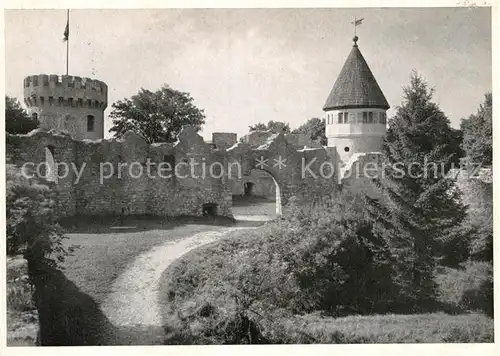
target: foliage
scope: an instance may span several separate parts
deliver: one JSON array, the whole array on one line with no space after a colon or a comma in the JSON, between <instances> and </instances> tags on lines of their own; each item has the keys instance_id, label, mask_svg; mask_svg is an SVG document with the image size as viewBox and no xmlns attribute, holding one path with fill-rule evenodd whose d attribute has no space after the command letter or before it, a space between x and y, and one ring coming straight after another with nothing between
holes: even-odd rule
<instances>
[{"instance_id":1,"label":"foliage","mask_svg":"<svg viewBox=\"0 0 500 356\"><path fill-rule=\"evenodd\" d=\"M7 255L23 254L29 263L34 261L54 266L63 261L65 257L73 251L71 247L67 249L63 246L64 232L57 222L57 217L54 194L48 186L40 184L33 178L24 177L14 165L7 165L6 195L7 247Z\"/></svg>"},{"instance_id":2,"label":"foliage","mask_svg":"<svg viewBox=\"0 0 500 356\"><path fill-rule=\"evenodd\" d=\"M387 160L383 177L375 181L385 194L383 200L367 198L367 212L373 224L373 233L388 245L395 262L397 272L396 281L402 299L408 299L404 304L414 306L415 310L426 310L433 307L436 296L436 286L432 279L436 264L436 252L442 239L447 239L455 230L465 217L465 208L461 203L459 190L454 187L454 180L447 178L447 174L457 160L456 147L454 140L455 135L446 117L436 104L432 102L433 91L417 73L413 72L408 86L404 88L404 99L402 105L396 109L396 114L389 122L389 127L384 141L383 150ZM428 165L429 162L436 164L437 170Z\"/></svg>"},{"instance_id":3,"label":"foliage","mask_svg":"<svg viewBox=\"0 0 500 356\"><path fill-rule=\"evenodd\" d=\"M39 126L39 120L29 117L26 112L22 107L20 103L16 98L12 98L6 95L5 98L5 128L7 133L14 134L25 134L35 129Z\"/></svg>"},{"instance_id":4,"label":"foliage","mask_svg":"<svg viewBox=\"0 0 500 356\"><path fill-rule=\"evenodd\" d=\"M277 121L270 120L267 124L261 122L254 125L249 126L249 130L250 132L255 131L267 131L269 130L275 133L279 133L282 132L286 134L290 133L290 127L288 123Z\"/></svg>"},{"instance_id":5,"label":"foliage","mask_svg":"<svg viewBox=\"0 0 500 356\"><path fill-rule=\"evenodd\" d=\"M462 147L465 152L468 162L474 164L491 165L493 149L492 142L493 138L492 131L492 93L490 92L485 95L485 101L480 107L475 115L470 115L468 119L463 119L461 123L461 129L463 132L463 138Z\"/></svg>"},{"instance_id":6,"label":"foliage","mask_svg":"<svg viewBox=\"0 0 500 356\"><path fill-rule=\"evenodd\" d=\"M493 261L493 187L492 183L485 182L477 178L466 177L465 179L456 182L463 194L463 200L467 203L468 209L466 218L462 224L462 229L467 229L470 233L467 239L469 248L469 255L473 260L491 262Z\"/></svg>"},{"instance_id":7,"label":"foliage","mask_svg":"<svg viewBox=\"0 0 500 356\"><path fill-rule=\"evenodd\" d=\"M398 300L393 268L394 259L387 255L388 248L371 233L360 214L363 210L355 196L348 195L305 206L297 201L287 206L282 219L269 223L255 230L242 230L229 238L189 252L171 265L162 275L160 285L160 303L166 331L166 343L173 344L277 343L357 343L410 342L484 342L492 339L492 321L478 314L453 316L443 314L397 315L375 315L405 311L401 304L409 300Z\"/></svg>"},{"instance_id":8,"label":"foliage","mask_svg":"<svg viewBox=\"0 0 500 356\"><path fill-rule=\"evenodd\" d=\"M185 93L172 89L166 84L162 88L154 92L144 89L139 90L137 94L123 100L115 102L112 106L113 110L110 115L113 121L113 125L110 130L115 133L115 137L121 137L128 131L133 131L143 137L148 143L161 142L174 142L183 125L192 125L198 132L205 121L204 111L196 107L193 102L194 100L189 93Z\"/></svg>"},{"instance_id":9,"label":"foliage","mask_svg":"<svg viewBox=\"0 0 500 356\"><path fill-rule=\"evenodd\" d=\"M296 133L308 134L311 140L318 140L321 145L327 145L327 140L325 132L325 120L317 118L311 118L305 123L291 132Z\"/></svg>"},{"instance_id":10,"label":"foliage","mask_svg":"<svg viewBox=\"0 0 500 356\"><path fill-rule=\"evenodd\" d=\"M399 303L390 296L396 295L392 281L392 271L386 247L371 234L360 214L361 209L351 206L355 201L334 197L315 204L305 205L298 202L289 204L282 219L265 225L257 230L244 231L229 239L195 251L182 258L167 270L162 283L162 289L168 290L168 294L163 296L164 312L169 339L181 343L212 343L239 342L244 339L259 342L282 339L272 320L291 317L295 314L320 310L330 315L365 314L388 311ZM233 325L247 325L238 329ZM300 328L293 333L301 334Z\"/></svg>"},{"instance_id":11,"label":"foliage","mask_svg":"<svg viewBox=\"0 0 500 356\"><path fill-rule=\"evenodd\" d=\"M441 302L459 311L481 311L493 318L493 306L494 302L493 295L493 268L492 263L486 262L466 262L461 265L459 269L447 268L442 268L436 275L436 279L438 286L438 297Z\"/></svg>"}]
</instances>

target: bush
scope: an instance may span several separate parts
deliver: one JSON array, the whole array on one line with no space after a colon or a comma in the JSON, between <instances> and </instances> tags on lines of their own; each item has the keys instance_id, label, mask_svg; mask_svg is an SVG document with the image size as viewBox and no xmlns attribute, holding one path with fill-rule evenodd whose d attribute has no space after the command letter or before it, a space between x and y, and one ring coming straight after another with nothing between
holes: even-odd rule
<instances>
[{"instance_id":1,"label":"bush","mask_svg":"<svg viewBox=\"0 0 500 356\"><path fill-rule=\"evenodd\" d=\"M46 185L41 184L34 179L24 177L14 165L7 165L6 197L7 237L7 255L23 254L29 263L36 261L54 266L63 261L65 256L73 249L66 250L63 246L62 242L65 238L63 230L57 222L55 193Z\"/></svg>"},{"instance_id":2,"label":"bush","mask_svg":"<svg viewBox=\"0 0 500 356\"><path fill-rule=\"evenodd\" d=\"M322 202L304 207L293 203L288 206L283 218L254 230L242 231L230 239L221 241L189 253L172 265L164 274L161 290L169 291L163 296L164 311L163 315L169 341L175 343L237 343L286 342L286 335L279 332L280 327L275 320L289 320L293 315L319 311L335 316L355 314L384 313L398 304L397 293L392 283L392 267L384 245L373 236L351 200L345 203L342 199L326 199ZM302 338L311 338L292 323L288 325Z\"/></svg>"},{"instance_id":3,"label":"bush","mask_svg":"<svg viewBox=\"0 0 500 356\"><path fill-rule=\"evenodd\" d=\"M467 262L460 269L444 268L436 275L436 281L439 287L439 298L441 302L458 311L480 311L493 318L493 271L492 264L485 262Z\"/></svg>"}]
</instances>

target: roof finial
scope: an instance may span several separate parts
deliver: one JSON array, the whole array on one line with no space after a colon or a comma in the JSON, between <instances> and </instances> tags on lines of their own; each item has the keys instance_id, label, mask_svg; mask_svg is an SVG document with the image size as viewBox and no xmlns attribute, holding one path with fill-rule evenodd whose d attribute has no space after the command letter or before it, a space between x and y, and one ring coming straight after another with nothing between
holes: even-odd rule
<instances>
[{"instance_id":1,"label":"roof finial","mask_svg":"<svg viewBox=\"0 0 500 356\"><path fill-rule=\"evenodd\" d=\"M359 37L355 35L353 38L354 44L354 45L352 46L357 47L357 42L359 38L357 38Z\"/></svg>"}]
</instances>

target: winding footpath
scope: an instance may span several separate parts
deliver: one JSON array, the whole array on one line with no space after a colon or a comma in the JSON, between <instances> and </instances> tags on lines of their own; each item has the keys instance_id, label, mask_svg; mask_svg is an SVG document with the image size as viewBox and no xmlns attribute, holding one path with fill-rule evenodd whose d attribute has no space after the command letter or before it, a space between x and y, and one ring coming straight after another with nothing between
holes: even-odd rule
<instances>
[{"instance_id":1,"label":"winding footpath","mask_svg":"<svg viewBox=\"0 0 500 356\"><path fill-rule=\"evenodd\" d=\"M253 227L231 227L210 231L202 232L180 240L170 241L155 247L137 257L125 271L114 281L109 294L102 304L101 309L111 323L118 327L140 325L144 325L156 327L161 327L161 315L158 303L158 289L160 278L164 270L170 266L174 261L195 248L217 241L233 231L252 228Z\"/></svg>"}]
</instances>

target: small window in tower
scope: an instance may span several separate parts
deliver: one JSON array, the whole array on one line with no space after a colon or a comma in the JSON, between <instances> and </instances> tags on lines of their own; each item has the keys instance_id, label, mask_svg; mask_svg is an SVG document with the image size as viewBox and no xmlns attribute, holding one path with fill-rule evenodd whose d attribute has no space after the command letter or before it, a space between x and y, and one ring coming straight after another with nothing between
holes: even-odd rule
<instances>
[{"instance_id":1,"label":"small window in tower","mask_svg":"<svg viewBox=\"0 0 500 356\"><path fill-rule=\"evenodd\" d=\"M78 105L79 107L83 107L83 99L79 98L78 101Z\"/></svg>"},{"instance_id":2,"label":"small window in tower","mask_svg":"<svg viewBox=\"0 0 500 356\"><path fill-rule=\"evenodd\" d=\"M73 107L73 98L68 98L68 105L71 107Z\"/></svg>"},{"instance_id":3,"label":"small window in tower","mask_svg":"<svg viewBox=\"0 0 500 356\"><path fill-rule=\"evenodd\" d=\"M356 115L356 122L358 123L362 123L362 114L361 112L357 112Z\"/></svg>"},{"instance_id":4,"label":"small window in tower","mask_svg":"<svg viewBox=\"0 0 500 356\"><path fill-rule=\"evenodd\" d=\"M349 121L349 116L348 112L344 112L344 123L346 123L346 125Z\"/></svg>"},{"instance_id":5,"label":"small window in tower","mask_svg":"<svg viewBox=\"0 0 500 356\"><path fill-rule=\"evenodd\" d=\"M373 123L373 112L369 112L368 115L368 123Z\"/></svg>"},{"instance_id":6,"label":"small window in tower","mask_svg":"<svg viewBox=\"0 0 500 356\"><path fill-rule=\"evenodd\" d=\"M87 102L89 108L93 107L92 106L92 100L90 99L88 99Z\"/></svg>"},{"instance_id":7,"label":"small window in tower","mask_svg":"<svg viewBox=\"0 0 500 356\"><path fill-rule=\"evenodd\" d=\"M93 132L95 128L95 120L94 116L90 115L88 115L87 118L87 131L89 132Z\"/></svg>"},{"instance_id":8,"label":"small window in tower","mask_svg":"<svg viewBox=\"0 0 500 356\"><path fill-rule=\"evenodd\" d=\"M53 96L49 96L48 101L49 99L49 106L52 106L53 104L53 100L54 100Z\"/></svg>"},{"instance_id":9,"label":"small window in tower","mask_svg":"<svg viewBox=\"0 0 500 356\"><path fill-rule=\"evenodd\" d=\"M338 113L338 123L343 123L343 113Z\"/></svg>"},{"instance_id":10,"label":"small window in tower","mask_svg":"<svg viewBox=\"0 0 500 356\"><path fill-rule=\"evenodd\" d=\"M38 115L35 111L31 116L33 120L38 120Z\"/></svg>"},{"instance_id":11,"label":"small window in tower","mask_svg":"<svg viewBox=\"0 0 500 356\"><path fill-rule=\"evenodd\" d=\"M58 100L58 102L59 106L63 106L64 98L63 97L59 97Z\"/></svg>"},{"instance_id":12,"label":"small window in tower","mask_svg":"<svg viewBox=\"0 0 500 356\"><path fill-rule=\"evenodd\" d=\"M363 123L367 123L368 121L368 112L363 112Z\"/></svg>"},{"instance_id":13,"label":"small window in tower","mask_svg":"<svg viewBox=\"0 0 500 356\"><path fill-rule=\"evenodd\" d=\"M386 124L387 122L387 120L386 113L381 113L381 123Z\"/></svg>"},{"instance_id":14,"label":"small window in tower","mask_svg":"<svg viewBox=\"0 0 500 356\"><path fill-rule=\"evenodd\" d=\"M44 98L42 95L40 98L40 105L42 105L43 107L44 103Z\"/></svg>"}]
</instances>

